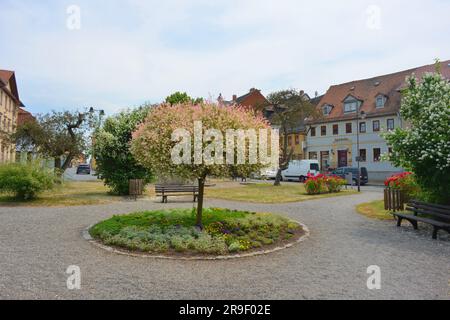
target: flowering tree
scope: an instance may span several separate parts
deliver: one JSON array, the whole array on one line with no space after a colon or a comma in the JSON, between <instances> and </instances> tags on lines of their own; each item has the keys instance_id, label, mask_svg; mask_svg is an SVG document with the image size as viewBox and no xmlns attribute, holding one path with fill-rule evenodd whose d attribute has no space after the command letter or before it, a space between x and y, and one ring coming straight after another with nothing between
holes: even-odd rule
<instances>
[{"instance_id":1,"label":"flowering tree","mask_svg":"<svg viewBox=\"0 0 450 320\"><path fill-rule=\"evenodd\" d=\"M238 106L230 107L219 106L211 103L204 103L196 105L189 103L174 105L164 104L151 110L147 118L134 133L131 150L138 162L158 175L166 175L198 180L199 190L197 213L197 225L202 227L202 217L205 181L207 176L228 177L235 173L245 176L252 172L256 172L270 164L265 157L278 160L278 152L272 147L268 150L267 145L267 137L263 135L270 127L264 118L251 109ZM255 134L243 137L235 136L230 137L231 132L238 132L242 133L253 129ZM278 147L278 134L271 134L272 146ZM255 139L259 141L258 153L254 152ZM262 148L261 143L265 140L267 148ZM226 135L226 149L224 145ZM267 156L268 151L272 155Z\"/></svg>"},{"instance_id":2,"label":"flowering tree","mask_svg":"<svg viewBox=\"0 0 450 320\"><path fill-rule=\"evenodd\" d=\"M424 75L420 82L414 77L407 78L408 86L402 99L401 114L408 124L407 128L399 128L383 135L392 149L392 153L388 155L388 159L398 166L406 168L414 172L418 183L424 192L429 195L431 201L449 203L450 199L450 83L438 73Z\"/></svg>"}]
</instances>

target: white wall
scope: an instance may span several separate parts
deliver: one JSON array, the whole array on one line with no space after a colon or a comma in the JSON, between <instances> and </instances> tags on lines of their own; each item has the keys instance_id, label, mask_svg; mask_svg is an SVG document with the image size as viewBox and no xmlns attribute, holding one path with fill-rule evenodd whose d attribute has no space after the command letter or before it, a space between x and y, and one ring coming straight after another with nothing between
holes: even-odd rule
<instances>
[{"instance_id":1,"label":"white wall","mask_svg":"<svg viewBox=\"0 0 450 320\"><path fill-rule=\"evenodd\" d=\"M349 165L356 167L356 156L358 155L357 144L357 120L345 120L323 124L313 125L316 129L316 136L312 137L310 131L307 137L307 157L312 152L317 152L319 162L320 160L320 151L330 151L330 160L334 163L337 159L337 154L338 150L344 150L349 149L348 157ZM360 149L366 149L367 157L366 162L361 162L361 166L366 167L369 172L369 179L374 180L383 180L387 177L395 173L403 171L401 168L396 168L389 162L374 162L373 157L373 148L381 148L381 154L388 153L388 147L385 140L380 135L382 132L387 130L387 119L394 119L394 123L396 128L401 126L401 119L397 116L384 116L386 117L370 118L360 121L366 123L366 133L360 133ZM373 120L380 120L381 132L373 132ZM352 134L346 134L346 124L352 122ZM333 125L339 124L339 135L333 135ZM327 125L327 136L321 136L321 127Z\"/></svg>"}]
</instances>

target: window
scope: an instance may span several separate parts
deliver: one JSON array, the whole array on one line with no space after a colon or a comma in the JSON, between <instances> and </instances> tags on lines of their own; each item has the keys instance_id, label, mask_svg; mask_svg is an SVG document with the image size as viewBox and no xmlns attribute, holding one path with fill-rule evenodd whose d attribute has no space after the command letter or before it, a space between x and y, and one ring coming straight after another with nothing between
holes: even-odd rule
<instances>
[{"instance_id":1,"label":"window","mask_svg":"<svg viewBox=\"0 0 450 320\"><path fill-rule=\"evenodd\" d=\"M388 150L388 154L391 155L392 155L393 151L392 147L389 147Z\"/></svg>"},{"instance_id":2,"label":"window","mask_svg":"<svg viewBox=\"0 0 450 320\"><path fill-rule=\"evenodd\" d=\"M292 136L288 136L288 145L291 146L292 144Z\"/></svg>"},{"instance_id":3,"label":"window","mask_svg":"<svg viewBox=\"0 0 450 320\"><path fill-rule=\"evenodd\" d=\"M311 137L315 137L316 135L316 129L317 128L313 127L311 129Z\"/></svg>"},{"instance_id":4,"label":"window","mask_svg":"<svg viewBox=\"0 0 450 320\"><path fill-rule=\"evenodd\" d=\"M373 151L373 161L376 162L380 162L381 160L381 149L379 148L374 148Z\"/></svg>"},{"instance_id":5,"label":"window","mask_svg":"<svg viewBox=\"0 0 450 320\"><path fill-rule=\"evenodd\" d=\"M326 116L328 116L331 112L333 108L331 105L326 105L322 107L323 111L323 114Z\"/></svg>"},{"instance_id":6,"label":"window","mask_svg":"<svg viewBox=\"0 0 450 320\"><path fill-rule=\"evenodd\" d=\"M295 135L295 144L298 145L300 144L300 135Z\"/></svg>"},{"instance_id":7,"label":"window","mask_svg":"<svg viewBox=\"0 0 450 320\"><path fill-rule=\"evenodd\" d=\"M367 153L366 149L360 149L360 153L359 158L360 156L360 162L366 162L367 160Z\"/></svg>"},{"instance_id":8,"label":"window","mask_svg":"<svg viewBox=\"0 0 450 320\"><path fill-rule=\"evenodd\" d=\"M395 122L394 119L388 119L387 122L387 129L390 130L394 130L395 126Z\"/></svg>"},{"instance_id":9,"label":"window","mask_svg":"<svg viewBox=\"0 0 450 320\"><path fill-rule=\"evenodd\" d=\"M360 133L366 133L366 124L365 122L361 122L359 125L360 127L359 129Z\"/></svg>"},{"instance_id":10,"label":"window","mask_svg":"<svg viewBox=\"0 0 450 320\"><path fill-rule=\"evenodd\" d=\"M336 124L334 125L333 126L333 135L338 135L339 133L339 126L340 125Z\"/></svg>"},{"instance_id":11,"label":"window","mask_svg":"<svg viewBox=\"0 0 450 320\"><path fill-rule=\"evenodd\" d=\"M322 126L321 129L321 136L326 136L327 132L327 127L326 126Z\"/></svg>"},{"instance_id":12,"label":"window","mask_svg":"<svg viewBox=\"0 0 450 320\"><path fill-rule=\"evenodd\" d=\"M344 102L344 113L349 113L356 112L357 110L360 105L360 100L359 102L356 98L349 96Z\"/></svg>"},{"instance_id":13,"label":"window","mask_svg":"<svg viewBox=\"0 0 450 320\"><path fill-rule=\"evenodd\" d=\"M352 132L352 123L347 123L346 126L346 132L347 134L351 134Z\"/></svg>"},{"instance_id":14,"label":"window","mask_svg":"<svg viewBox=\"0 0 450 320\"><path fill-rule=\"evenodd\" d=\"M376 98L376 108L384 108L386 100L386 97L382 95L378 95Z\"/></svg>"},{"instance_id":15,"label":"window","mask_svg":"<svg viewBox=\"0 0 450 320\"><path fill-rule=\"evenodd\" d=\"M380 121L378 120L374 120L373 123L373 131L375 132L379 132L380 130Z\"/></svg>"},{"instance_id":16,"label":"window","mask_svg":"<svg viewBox=\"0 0 450 320\"><path fill-rule=\"evenodd\" d=\"M318 158L318 153L316 152L309 152L309 159L312 160L317 160Z\"/></svg>"}]
</instances>

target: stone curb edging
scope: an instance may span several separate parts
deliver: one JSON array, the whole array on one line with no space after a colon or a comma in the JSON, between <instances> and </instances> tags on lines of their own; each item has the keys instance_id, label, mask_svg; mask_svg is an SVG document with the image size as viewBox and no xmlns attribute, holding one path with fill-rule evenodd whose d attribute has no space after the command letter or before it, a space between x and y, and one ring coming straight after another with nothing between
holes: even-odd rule
<instances>
[{"instance_id":1,"label":"stone curb edging","mask_svg":"<svg viewBox=\"0 0 450 320\"><path fill-rule=\"evenodd\" d=\"M257 251L245 254L238 254L234 255L209 257L205 256L181 257L170 256L164 255L155 255L140 253L133 253L129 251L117 249L103 244L93 238L89 233L89 230L95 225L91 225L82 231L82 237L93 245L109 252L121 255L140 258L147 258L160 259L171 260L194 261L200 261L227 260L265 255L286 249L293 247L294 245L302 242L308 239L310 235L309 228L305 225L294 220L291 221L299 224L303 228L304 233L299 239L294 242L285 245L280 247L273 248L273 249Z\"/></svg>"}]
</instances>

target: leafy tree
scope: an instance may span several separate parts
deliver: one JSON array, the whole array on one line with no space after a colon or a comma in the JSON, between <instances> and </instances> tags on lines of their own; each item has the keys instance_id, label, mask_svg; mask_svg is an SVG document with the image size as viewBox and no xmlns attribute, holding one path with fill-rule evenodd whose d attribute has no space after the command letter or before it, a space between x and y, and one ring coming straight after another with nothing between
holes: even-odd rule
<instances>
[{"instance_id":1,"label":"leafy tree","mask_svg":"<svg viewBox=\"0 0 450 320\"><path fill-rule=\"evenodd\" d=\"M194 99L189 96L186 92L176 92L166 98L166 103L173 105L179 104L190 103L195 104L199 104L203 103L203 98L198 98Z\"/></svg>"},{"instance_id":2,"label":"leafy tree","mask_svg":"<svg viewBox=\"0 0 450 320\"><path fill-rule=\"evenodd\" d=\"M268 95L267 99L273 106L273 110L270 114L269 117L271 124L279 127L281 135L283 136L283 143L280 164L275 182L275 186L279 186L282 176L282 171L288 168L289 163L291 160L294 150L288 148L288 135L295 128L304 124L304 119L309 118L317 118L321 115L317 111L314 105L312 105L308 96L302 91L298 91L294 89L289 89L271 93Z\"/></svg>"},{"instance_id":3,"label":"leafy tree","mask_svg":"<svg viewBox=\"0 0 450 320\"><path fill-rule=\"evenodd\" d=\"M199 150L195 143L191 143L195 130L195 123L199 121L203 122L203 131L199 134L203 136L208 129L216 129L225 137L227 129L255 129L257 133L262 129L268 129L269 125L262 116L256 116L254 112L245 108L236 106L232 107L222 107L214 104L206 103L199 105L188 104L179 105L162 105L151 110L147 118L134 134L131 150L136 159L145 167L160 175L165 175L198 180L199 194L197 213L197 225L202 228L202 217L205 181L208 176L223 177L228 177L237 172L243 175L262 169L261 161L257 161L258 164L250 164L249 160L243 164L224 162L220 164L216 163L207 163L203 150L217 142L216 138L208 139L204 138ZM179 137L173 135L177 129L184 129L190 136L188 140L188 150L183 150L183 155L188 161L177 164L173 159L172 154L174 149L181 141ZM220 150L214 149L214 156L221 156ZM200 153L201 161L196 161L195 155ZM233 151L237 154L238 143L236 143ZM245 156L248 160L248 152Z\"/></svg>"},{"instance_id":4,"label":"leafy tree","mask_svg":"<svg viewBox=\"0 0 450 320\"><path fill-rule=\"evenodd\" d=\"M431 201L450 204L450 83L437 72L424 75L420 82L413 76L407 79L408 86L404 93L401 106L401 115L408 124L405 128L398 128L394 131L388 132L383 135L387 142L392 148L392 152L386 157L397 166L413 171L420 186Z\"/></svg>"},{"instance_id":5,"label":"leafy tree","mask_svg":"<svg viewBox=\"0 0 450 320\"><path fill-rule=\"evenodd\" d=\"M87 139L85 135L89 129L89 117L87 113L70 112L68 111L58 112L54 111L48 114L38 116L35 121L28 121L18 127L12 138L16 143L19 149L28 151L32 149L42 155L42 156L55 159L55 169L60 175L69 167L72 160L77 157L82 155L87 147Z\"/></svg>"},{"instance_id":6,"label":"leafy tree","mask_svg":"<svg viewBox=\"0 0 450 320\"><path fill-rule=\"evenodd\" d=\"M148 106L143 106L135 110L122 112L120 114L107 118L102 128L96 131L94 135L93 151L93 155L96 162L96 171L113 192L122 195L129 195L129 179L143 179L145 183L149 183L152 177L150 171L138 164L130 151L130 142L132 138L132 134L140 123L144 120L150 109Z\"/></svg>"}]
</instances>

